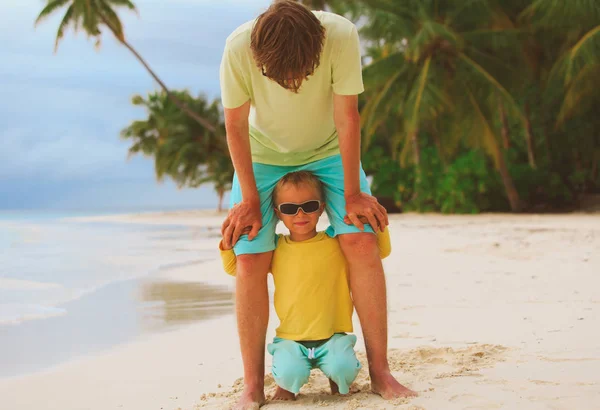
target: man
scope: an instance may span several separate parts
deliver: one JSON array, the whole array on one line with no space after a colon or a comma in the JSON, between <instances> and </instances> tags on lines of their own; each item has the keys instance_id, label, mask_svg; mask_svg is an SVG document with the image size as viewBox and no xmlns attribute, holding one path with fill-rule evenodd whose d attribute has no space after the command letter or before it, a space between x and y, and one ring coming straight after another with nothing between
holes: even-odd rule
<instances>
[{"instance_id":1,"label":"man","mask_svg":"<svg viewBox=\"0 0 600 410\"><path fill-rule=\"evenodd\" d=\"M244 371L244 391L236 409L258 408L264 401L264 354L268 312L267 275L271 260L276 219L271 201L272 190L281 177L291 171L308 170L317 175L325 184L327 211L332 227L329 234L340 235L339 241L349 266L349 275L353 299L363 330L373 391L385 398L414 395L412 391L398 383L391 375L387 358L387 323L385 279L373 229L384 229L388 222L385 210L370 193L367 181L360 164L360 122L357 97L363 90L359 40L356 26L342 17L328 12L312 12L294 1L278 1L256 19L237 28L227 39L221 66L221 88L228 143L236 174L233 182L231 202L235 204L221 228L226 246L232 244L238 259L236 279L236 311ZM365 227L358 217L365 217L370 223ZM248 226L252 228L248 235L241 235Z\"/></svg>"}]
</instances>

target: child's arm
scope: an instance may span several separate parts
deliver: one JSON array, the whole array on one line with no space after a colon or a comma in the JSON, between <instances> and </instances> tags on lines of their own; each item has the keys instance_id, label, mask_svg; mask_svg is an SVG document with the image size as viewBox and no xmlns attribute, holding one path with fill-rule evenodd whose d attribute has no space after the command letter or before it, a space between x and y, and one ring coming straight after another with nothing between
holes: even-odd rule
<instances>
[{"instance_id":1,"label":"child's arm","mask_svg":"<svg viewBox=\"0 0 600 410\"><path fill-rule=\"evenodd\" d=\"M229 249L224 248L223 241L220 241L219 246L220 254L225 272L232 276L236 276L237 258L232 248L227 248ZM279 237L277 234L275 237L275 245L277 245ZM269 270L270 273L270 267Z\"/></svg>"},{"instance_id":2,"label":"child's arm","mask_svg":"<svg viewBox=\"0 0 600 410\"><path fill-rule=\"evenodd\" d=\"M384 232L376 231L378 245L381 259L388 257L391 253L391 243L389 231L388 227L385 227Z\"/></svg>"},{"instance_id":3,"label":"child's arm","mask_svg":"<svg viewBox=\"0 0 600 410\"><path fill-rule=\"evenodd\" d=\"M380 258L383 259L387 257L391 254L391 243L389 231L388 227L386 226L383 232L376 230L375 232L377 236L377 241L380 252ZM360 216L359 219L362 223L367 224L369 223L366 217ZM350 224L350 219L346 216L344 219L345 223Z\"/></svg>"},{"instance_id":4,"label":"child's arm","mask_svg":"<svg viewBox=\"0 0 600 410\"><path fill-rule=\"evenodd\" d=\"M236 276L236 271L237 259L235 254L232 248L224 249L222 240L219 245L220 254L225 272L232 276Z\"/></svg>"}]
</instances>

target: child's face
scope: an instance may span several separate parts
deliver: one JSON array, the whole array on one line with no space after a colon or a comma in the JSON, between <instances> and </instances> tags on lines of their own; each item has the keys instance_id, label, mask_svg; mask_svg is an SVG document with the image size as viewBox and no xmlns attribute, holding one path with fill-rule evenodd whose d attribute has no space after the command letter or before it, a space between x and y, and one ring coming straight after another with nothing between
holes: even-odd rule
<instances>
[{"instance_id":1,"label":"child's face","mask_svg":"<svg viewBox=\"0 0 600 410\"><path fill-rule=\"evenodd\" d=\"M279 188L276 198L276 207L275 211L278 217L285 225L293 235L298 236L314 233L320 216L323 212L325 205L318 190L309 184L301 184L297 186L293 184L287 184ZM301 204L313 200L318 200L322 202L317 212L306 214L300 207L296 215L288 215L284 214L279 211L279 205L285 203Z\"/></svg>"}]
</instances>

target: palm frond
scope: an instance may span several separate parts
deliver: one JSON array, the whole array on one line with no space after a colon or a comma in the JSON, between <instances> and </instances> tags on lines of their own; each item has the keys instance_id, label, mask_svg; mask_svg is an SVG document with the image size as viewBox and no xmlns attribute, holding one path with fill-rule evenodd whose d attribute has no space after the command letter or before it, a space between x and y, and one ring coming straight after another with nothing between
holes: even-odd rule
<instances>
[{"instance_id":1,"label":"palm frond","mask_svg":"<svg viewBox=\"0 0 600 410\"><path fill-rule=\"evenodd\" d=\"M399 71L391 76L381 90L377 93L375 97L370 99L362 110L361 117L361 127L364 129L362 145L364 150L368 149L373 135L381 123L385 121L391 107L391 104L386 104L383 113L379 108L386 99L391 93L392 87L397 81L403 73Z\"/></svg>"},{"instance_id":2,"label":"palm frond","mask_svg":"<svg viewBox=\"0 0 600 410\"><path fill-rule=\"evenodd\" d=\"M498 157L499 152L497 137L493 130L490 120L485 116L483 108L478 102L471 90L467 87L466 89L466 93L471 104L473 114L473 120L471 130L471 138L480 138L481 144L484 149L492 158L497 168L498 168L500 159Z\"/></svg>"},{"instance_id":3,"label":"palm frond","mask_svg":"<svg viewBox=\"0 0 600 410\"><path fill-rule=\"evenodd\" d=\"M567 85L573 76L574 64L578 59L581 59L583 64L593 62L600 61L600 25L598 25L583 36L573 47L569 53L568 59L569 65L565 78Z\"/></svg>"},{"instance_id":4,"label":"palm frond","mask_svg":"<svg viewBox=\"0 0 600 410\"><path fill-rule=\"evenodd\" d=\"M404 54L403 52L395 52L385 57L375 61L370 64L363 69L363 75L364 85L366 89L378 88L387 82L389 77L395 75L396 72L405 70L407 65Z\"/></svg>"},{"instance_id":5,"label":"palm frond","mask_svg":"<svg viewBox=\"0 0 600 410\"><path fill-rule=\"evenodd\" d=\"M397 16L403 19L414 20L415 18L415 9L404 5L397 1L391 0L361 0L366 4L375 10L383 11Z\"/></svg>"},{"instance_id":6,"label":"palm frond","mask_svg":"<svg viewBox=\"0 0 600 410\"><path fill-rule=\"evenodd\" d=\"M589 102L596 99L598 95L597 91L600 87L600 63L589 64L584 67L570 83L563 100L556 122L556 127L560 127L578 111L584 111Z\"/></svg>"},{"instance_id":7,"label":"palm frond","mask_svg":"<svg viewBox=\"0 0 600 410\"><path fill-rule=\"evenodd\" d=\"M464 63L465 63L471 73L475 75L476 78L482 80L485 84L489 85L492 90L498 91L504 101L508 103L508 108L519 117L520 120L524 122L524 118L521 110L510 93L499 83L497 79L464 53L459 53L459 59Z\"/></svg>"},{"instance_id":8,"label":"palm frond","mask_svg":"<svg viewBox=\"0 0 600 410\"><path fill-rule=\"evenodd\" d=\"M99 11L102 21L106 24L120 42L125 40L123 27L121 22L118 16L114 10L105 2L101 2Z\"/></svg>"},{"instance_id":9,"label":"palm frond","mask_svg":"<svg viewBox=\"0 0 600 410\"><path fill-rule=\"evenodd\" d=\"M555 0L534 0L532 4L523 11L519 17L520 22L527 21L537 28L552 28L555 30L568 30L569 28L578 27L584 30L588 30L592 27L597 25L600 20L600 3L594 0L571 0L567 1Z\"/></svg>"},{"instance_id":10,"label":"palm frond","mask_svg":"<svg viewBox=\"0 0 600 410\"><path fill-rule=\"evenodd\" d=\"M411 119L410 124L412 130L418 128L419 117L419 113L421 109L421 103L423 95L424 90L427 82L427 78L429 74L429 69L431 62L431 56L426 59L424 66L421 71L416 96L416 100L413 106Z\"/></svg>"},{"instance_id":11,"label":"palm frond","mask_svg":"<svg viewBox=\"0 0 600 410\"><path fill-rule=\"evenodd\" d=\"M60 23L57 32L55 42L54 52L58 51L58 47L60 42L64 36L64 33L66 29L73 20L74 18L74 7L72 4L67 10Z\"/></svg>"},{"instance_id":12,"label":"palm frond","mask_svg":"<svg viewBox=\"0 0 600 410\"><path fill-rule=\"evenodd\" d=\"M42 10L39 14L34 23L34 27L36 26L49 16L55 11L59 9L68 3L73 0L51 0Z\"/></svg>"}]
</instances>

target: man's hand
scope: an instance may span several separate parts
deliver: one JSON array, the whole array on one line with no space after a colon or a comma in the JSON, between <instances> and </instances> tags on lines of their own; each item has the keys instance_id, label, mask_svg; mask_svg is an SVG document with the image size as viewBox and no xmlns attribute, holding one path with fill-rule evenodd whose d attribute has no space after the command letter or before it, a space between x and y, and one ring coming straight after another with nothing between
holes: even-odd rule
<instances>
[{"instance_id":1,"label":"man's hand","mask_svg":"<svg viewBox=\"0 0 600 410\"><path fill-rule=\"evenodd\" d=\"M347 215L345 219L347 224L352 224L362 231L364 230L364 219L360 217L366 218L366 219L373 230L379 229L382 233L389 223L387 215L387 212L383 206L379 204L375 197L362 192L346 197L346 209Z\"/></svg>"},{"instance_id":2,"label":"man's hand","mask_svg":"<svg viewBox=\"0 0 600 410\"><path fill-rule=\"evenodd\" d=\"M259 202L251 202L243 201L231 208L226 219L223 223L221 228L221 232L223 236L223 242L224 248L232 248L237 242L240 236L249 230L248 239L253 240L258 234L259 230L262 225L262 216Z\"/></svg>"}]
</instances>

